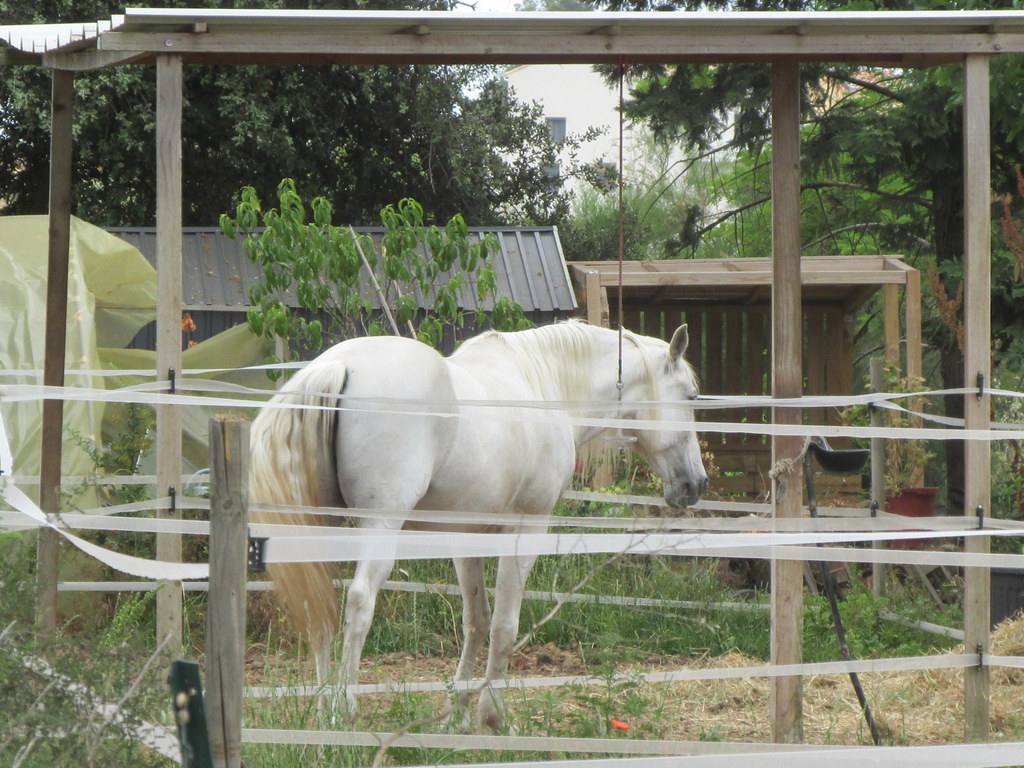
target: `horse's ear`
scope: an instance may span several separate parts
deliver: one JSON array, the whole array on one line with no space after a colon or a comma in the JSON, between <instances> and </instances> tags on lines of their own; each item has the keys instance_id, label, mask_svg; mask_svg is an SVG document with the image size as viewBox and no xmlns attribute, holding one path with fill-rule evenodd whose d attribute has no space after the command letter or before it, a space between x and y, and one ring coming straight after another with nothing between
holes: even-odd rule
<instances>
[{"instance_id":1,"label":"horse's ear","mask_svg":"<svg viewBox=\"0 0 1024 768\"><path fill-rule=\"evenodd\" d=\"M674 361L682 357L688 346L688 335L687 324L683 324L676 329L671 340L669 350L669 358Z\"/></svg>"}]
</instances>

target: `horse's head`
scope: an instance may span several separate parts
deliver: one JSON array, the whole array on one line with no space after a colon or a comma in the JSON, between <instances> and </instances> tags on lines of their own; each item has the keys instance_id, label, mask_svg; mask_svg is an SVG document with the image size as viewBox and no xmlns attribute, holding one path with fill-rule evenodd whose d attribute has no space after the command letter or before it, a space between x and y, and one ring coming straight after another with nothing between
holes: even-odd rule
<instances>
[{"instance_id":1,"label":"horse's head","mask_svg":"<svg viewBox=\"0 0 1024 768\"><path fill-rule=\"evenodd\" d=\"M699 444L694 429L637 430L637 446L663 481L665 501L674 508L683 509L696 503L707 488L708 478L702 462ZM648 364L651 388L660 404L657 412L649 414L649 418L673 422L692 422L694 414L692 403L699 393L694 370L683 357L688 344L688 327L684 324L676 330L668 346L666 358L659 364Z\"/></svg>"}]
</instances>

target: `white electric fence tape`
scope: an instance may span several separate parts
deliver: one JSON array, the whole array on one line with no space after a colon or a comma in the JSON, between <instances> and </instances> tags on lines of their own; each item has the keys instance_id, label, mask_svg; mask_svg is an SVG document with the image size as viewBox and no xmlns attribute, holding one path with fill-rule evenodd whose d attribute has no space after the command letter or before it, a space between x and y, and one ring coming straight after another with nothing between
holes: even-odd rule
<instances>
[{"instance_id":1,"label":"white electric fence tape","mask_svg":"<svg viewBox=\"0 0 1024 768\"><path fill-rule=\"evenodd\" d=\"M54 530L82 551L115 570L135 576L150 579L176 581L209 578L209 567L205 564L186 564L152 560L126 555L95 545L70 533L62 527L50 521L38 505L14 484L0 476L0 497L16 511L38 524ZM12 454L3 421L0 416L0 459L4 464L4 471L12 471Z\"/></svg>"},{"instance_id":2,"label":"white electric fence tape","mask_svg":"<svg viewBox=\"0 0 1024 768\"><path fill-rule=\"evenodd\" d=\"M978 654L961 653L911 657L809 663L782 665L761 665L742 667L721 667L698 669L686 669L606 676L558 676L502 679L491 681L486 687L496 689L526 689L569 686L598 686L613 683L645 682L650 683L672 683L690 681L846 674L853 672L860 674L921 670L960 669L978 666ZM478 679L465 681L436 681L371 683L350 685L343 688L329 685L315 686L252 687L246 689L245 696L252 698L266 698L324 696L332 697L346 693L355 695L460 691L477 691L484 687L486 681ZM982 663L991 666L1002 666L994 660L1004 658L984 655Z\"/></svg>"},{"instance_id":3,"label":"white electric fence tape","mask_svg":"<svg viewBox=\"0 0 1024 768\"><path fill-rule=\"evenodd\" d=\"M832 559L856 562L896 562L956 566L1024 567L1024 555L902 550L885 550L807 546L831 543L865 543L894 540L922 541L949 537L949 532L907 531L896 533L795 533L703 534L699 533L591 534L552 533L484 534L437 533L402 531L383 534L373 531L357 535L278 536L267 542L265 557L267 563L324 562L398 559L413 560L458 557L495 557L521 555L560 555L615 554L772 558L814 561ZM966 530L955 534L964 537L1018 535L1018 531Z\"/></svg>"},{"instance_id":4,"label":"white electric fence tape","mask_svg":"<svg viewBox=\"0 0 1024 768\"><path fill-rule=\"evenodd\" d=\"M106 701L87 687L56 671L43 659L33 656L21 656L21 663L32 672L60 684L61 692L71 698L84 712L88 712L102 720L116 725L134 737L136 741L155 751L162 756L177 762L181 760L180 749L177 736L168 728L162 725L140 722L127 715L118 704Z\"/></svg>"},{"instance_id":5,"label":"white electric fence tape","mask_svg":"<svg viewBox=\"0 0 1024 768\"><path fill-rule=\"evenodd\" d=\"M831 768L864 768L868 766L890 766L934 768L992 768L1021 765L1021 756L1024 752L1024 742L894 747L800 748L796 745L787 745L780 751L769 751L760 745L747 745L748 751L732 751L727 744L718 749L710 745L694 750L694 754L663 757L649 757L524 761L485 764L487 768L670 768L682 765L698 765L702 768L722 766L732 768L738 765L753 765L759 768L820 768L823 764ZM445 768L484 768L484 764L457 764Z\"/></svg>"},{"instance_id":6,"label":"white electric fence tape","mask_svg":"<svg viewBox=\"0 0 1024 768\"><path fill-rule=\"evenodd\" d=\"M413 558L518 554L608 553L617 552L728 557L783 557L804 560L832 557L857 562L907 562L948 565L1020 566L1024 556L956 553L822 548L810 550L807 545L926 539L949 535L1017 535L1013 530L968 531L948 523L940 533L933 521L913 523L926 531L891 532L891 524L871 523L872 534L828 533L811 525L814 535L801 532L781 533L777 524L769 532L761 521L752 520L748 532L723 536L703 533L647 534L626 536L619 534L446 534L442 536L405 532L383 536L358 535L350 529L323 529L304 536L301 528L253 526L253 532L273 534L267 548L267 562L349 561L389 557ZM202 522L109 517L110 511L100 515L64 515L51 520L9 479L14 470L7 436L0 417L0 463L5 501L22 517L20 524L10 512L2 514L0 521L12 527L50 526L85 552L117 570L145 578L175 581L206 578L207 565L159 562L123 555L84 541L65 530L69 527L202 534L208 529ZM748 434L851 435L943 439L1024 439L1024 424L1005 430L866 428L713 422L681 422L565 417L568 423L639 429L697 428L705 432L740 432ZM163 389L163 381L114 390L16 385L0 385L0 400L14 401L55 397L70 399L189 404L250 408L267 406L244 399L159 394L145 390ZM888 393L854 396L775 399L768 397L703 398L694 405L699 408L778 407L833 407L901 399L908 395ZM473 407L496 406L507 410L483 416L504 421L548 421L547 409L579 409L579 403L514 403L515 416L507 416L508 401L473 401ZM359 410L457 417L450 412L431 412L430 407L452 404L394 400L342 398L339 408L350 402ZM193 380L177 383L178 388L266 397L273 392L205 380ZM393 515L409 519L418 514L400 510L340 510L333 513L347 517ZM931 395L972 392L964 389L912 394L918 398ZM583 410L607 411L608 403L584 404ZM724 524L705 521L692 527L724 529ZM1023 397L1020 393L991 390L992 396ZM553 518L528 522L547 525L563 523ZM593 524L604 528L622 524L605 520ZM652 522L632 522L633 527L652 528ZM619 503L635 503L635 496ZM299 407L277 403L274 407ZM665 527L680 525L674 520Z\"/></svg>"},{"instance_id":7,"label":"white electric fence tape","mask_svg":"<svg viewBox=\"0 0 1024 768\"><path fill-rule=\"evenodd\" d=\"M710 422L603 418L562 415L566 423L576 426L597 426L613 429L656 430L684 430L737 434L913 439L967 439L988 441L1024 439L1024 424L999 425L1007 429L970 430L945 428L861 427L830 425L779 425L754 422ZM214 385L204 379L196 382L175 382L177 390L233 392L250 398L239 399L158 393L169 385L162 381L110 390L29 385L0 385L0 400L14 402L47 398L52 399L214 406L237 408L273 407L290 409L308 407L287 403L254 402L251 397L265 398L275 393L221 382ZM859 403L879 403L894 399L970 393L975 390L959 389L909 394L888 393L852 396L821 396L781 399L759 396L706 397L692 403L695 410L761 407L837 408ZM582 403L577 402L487 401L459 401L460 405L474 407L474 418L506 422L549 423L550 411L586 413L614 411L614 405L606 402ZM462 418L451 410L452 402L335 396L315 393L324 400L337 399L338 405L325 405L315 409L354 409L371 413L396 413L443 418ZM992 396L1020 397L1024 394L1001 390L988 390ZM659 402L637 403L640 409L658 410ZM503 410L487 413L481 410L489 407ZM932 418L927 414L919 414L926 419Z\"/></svg>"},{"instance_id":8,"label":"white electric fence tape","mask_svg":"<svg viewBox=\"0 0 1024 768\"><path fill-rule=\"evenodd\" d=\"M899 520L864 518L864 510L840 510L853 517L782 522L753 517L736 519L688 518L681 520L550 518L528 522L589 528L677 528L682 525L737 533L527 534L438 534L402 532L385 536L364 534L352 529L294 527L284 536L285 526L253 526L253 532L275 534L268 543L268 562L440 557L514 554L631 553L737 557L781 557L787 559L1021 567L1024 556L912 550L883 550L811 545L933 539L938 537L1019 535L1022 525L1002 524L1003 530L966 530L974 521L963 518ZM208 523L114 516L166 507L168 498L59 517L55 525L12 481L12 454L0 417L0 467L4 499L28 525L52 527L78 548L114 569L154 581L204 579L209 574L207 565L168 563L127 556L99 547L68 533L64 528L208 533ZM903 763L928 766L1019 765L1023 744L882 748L805 748L725 744L703 745L699 756L669 758L675 766L682 760L734 764L739 753L756 757L758 765L817 766L826 758L831 766ZM1024 439L1024 424L994 424L993 430L862 428L815 425L793 427L754 423L633 421L608 418L565 417L568 423L616 428L676 430L771 435L887 437L901 439ZM622 680L660 682L970 667L980 663L977 654L950 654L941 656L661 672L624 676ZM178 391L233 393L247 399L157 394L167 386L161 381L111 391L82 388L0 385L0 400L17 401L61 396L66 399L254 408L253 396L268 397L272 392L201 380L177 382ZM476 749L510 749L675 754L686 744L615 740L406 734L393 745ZM851 397L820 397L779 400L768 397L703 398L694 405L698 410L761 407L842 407L868 402L910 413L891 402L908 396L888 393ZM387 734L257 731L248 728L243 739L249 743L360 744L376 747ZM516 407L515 417L496 413L486 417L504 421L547 421L545 410L607 411L607 404L471 402L472 406ZM416 692L476 689L484 683L479 681L351 685L351 693ZM454 417L429 408L449 403L345 399L361 410ZM608 679L583 676L491 681L491 687L524 688L605 684ZM597 765L651 767L665 765L664 758L545 762L515 764L567 768ZM558 599L686 608L685 602L584 595L562 596ZM249 688L247 696L327 695L338 691L327 687ZM622 504L663 505L661 499L567 492L566 498ZM765 514L770 505L704 503L704 509ZM1024 668L1024 658L984 655L984 665ZM315 510L323 514L350 517L381 515L381 510ZM209 508L206 501L179 498L178 507ZM956 420L915 413L950 428L963 424ZM964 389L911 394L915 397L972 392ZM73 372L68 375L125 375L126 371ZM0 371L1 376L40 375L34 371ZM437 592L435 585L406 585L401 588ZM909 525L929 529L892 535L893 531ZM394 510L388 513L409 518L428 513ZM1022 398L1021 393L990 390L990 395ZM0 525L13 523L14 513L0 513ZM506 525L525 522L511 515Z\"/></svg>"},{"instance_id":9,"label":"white electric fence tape","mask_svg":"<svg viewBox=\"0 0 1024 768\"><path fill-rule=\"evenodd\" d=\"M829 746L704 742L691 742L621 738L593 738L410 733L398 735L385 732L362 732L259 729L245 728L242 732L242 742L250 744L277 744L379 747L386 742L390 748L415 748L424 749L538 751L600 754L651 755L714 754L789 752L796 750L829 753L833 750L850 748ZM561 762L553 762L554 767Z\"/></svg>"}]
</instances>

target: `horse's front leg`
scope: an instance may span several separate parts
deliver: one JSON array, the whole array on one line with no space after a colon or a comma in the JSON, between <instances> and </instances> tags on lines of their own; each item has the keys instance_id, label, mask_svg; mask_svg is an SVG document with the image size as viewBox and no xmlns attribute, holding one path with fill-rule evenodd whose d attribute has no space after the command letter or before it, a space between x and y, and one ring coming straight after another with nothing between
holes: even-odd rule
<instances>
[{"instance_id":1,"label":"horse's front leg","mask_svg":"<svg viewBox=\"0 0 1024 768\"><path fill-rule=\"evenodd\" d=\"M536 554L500 558L497 575L486 675L486 681L495 681L503 679L507 671L513 646L518 634L520 611L527 578L537 558ZM481 692L477 708L477 723L481 728L497 731L502 729L504 722L503 689L486 688Z\"/></svg>"},{"instance_id":2,"label":"horse's front leg","mask_svg":"<svg viewBox=\"0 0 1024 768\"><path fill-rule=\"evenodd\" d=\"M455 558L454 562L462 595L463 605L463 648L454 679L457 683L472 680L476 673L479 653L490 627L491 614L489 601L485 586L483 566L485 562L480 558ZM454 711L447 721L448 728L466 730L470 725L467 707L472 692L464 689L453 696Z\"/></svg>"},{"instance_id":3,"label":"horse's front leg","mask_svg":"<svg viewBox=\"0 0 1024 768\"><path fill-rule=\"evenodd\" d=\"M357 563L352 583L347 592L343 622L343 640L341 660L338 670L338 684L342 691L342 714L348 722L354 722L357 714L357 699L348 687L358 683L361 654L373 618L377 596L381 587L392 571L395 561L395 543L386 539L376 539L372 549L365 552L366 558ZM395 533L402 527L401 521L377 521L361 526L364 530L369 527L377 529L380 534Z\"/></svg>"}]
</instances>

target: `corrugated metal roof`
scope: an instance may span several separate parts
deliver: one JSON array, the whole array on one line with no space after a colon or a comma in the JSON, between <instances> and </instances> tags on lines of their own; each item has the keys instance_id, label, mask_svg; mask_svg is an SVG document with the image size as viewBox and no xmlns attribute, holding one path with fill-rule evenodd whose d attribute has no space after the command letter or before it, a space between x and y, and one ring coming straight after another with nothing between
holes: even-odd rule
<instances>
[{"instance_id":1,"label":"corrugated metal roof","mask_svg":"<svg viewBox=\"0 0 1024 768\"><path fill-rule=\"evenodd\" d=\"M470 228L470 237L480 239L490 231L497 235L502 246L493 259L497 280L497 294L519 303L526 312L570 313L576 309L576 302L556 229L552 227ZM248 286L263 280L261 270L247 258L241 241L228 239L217 228L189 228L182 231L183 298L186 306L224 311L239 311L249 307ZM156 228L110 228L107 230L133 245L155 266L156 260ZM479 306L474 291L467 291L463 302L470 309L490 309L494 304L492 299ZM378 238L384 233L380 228L356 228ZM376 303L376 297L367 279L363 289L365 295ZM296 307L294 296L285 296L286 303ZM417 299L422 307L427 300L417 292Z\"/></svg>"}]
</instances>

